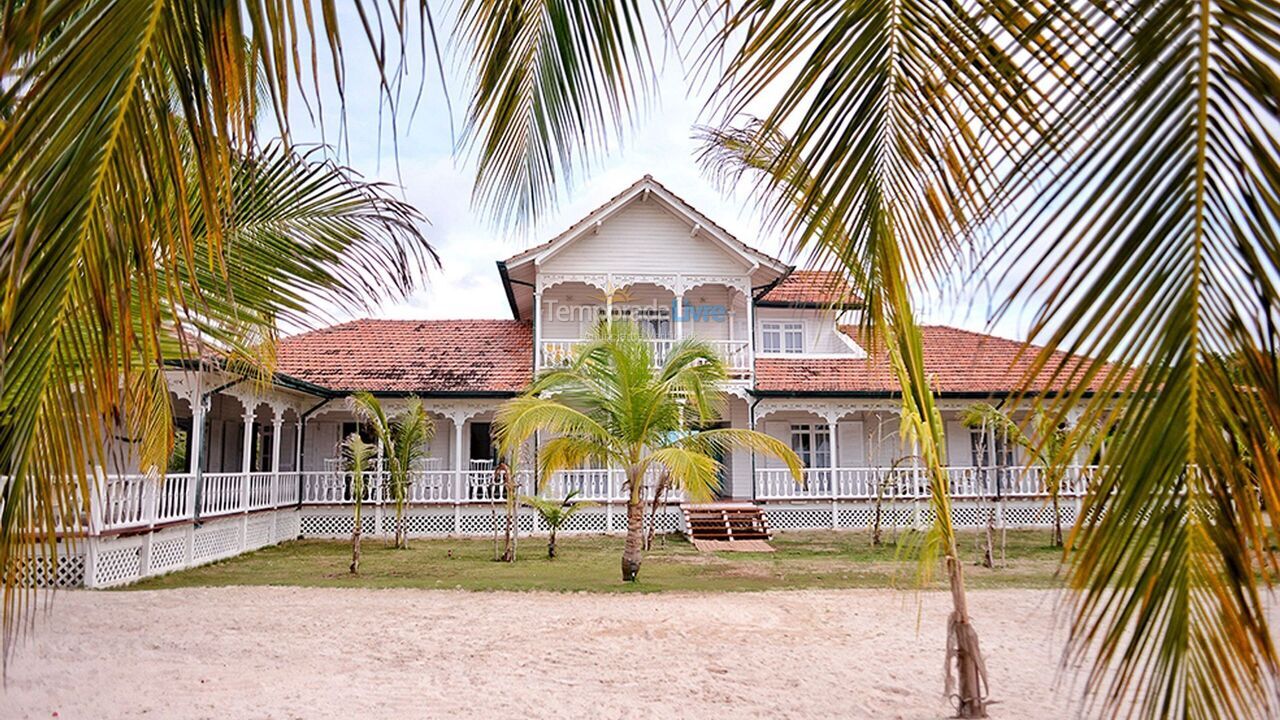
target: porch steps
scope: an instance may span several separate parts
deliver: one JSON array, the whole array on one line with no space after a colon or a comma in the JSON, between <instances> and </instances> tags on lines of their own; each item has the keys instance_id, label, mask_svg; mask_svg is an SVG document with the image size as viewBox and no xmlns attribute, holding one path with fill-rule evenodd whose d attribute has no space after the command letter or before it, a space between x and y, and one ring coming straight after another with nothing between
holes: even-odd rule
<instances>
[{"instance_id":1,"label":"porch steps","mask_svg":"<svg viewBox=\"0 0 1280 720\"><path fill-rule=\"evenodd\" d=\"M711 503L707 504L683 504L681 508L685 517L686 534L695 547L704 552L717 551L774 552L768 544L771 534L762 508L752 503Z\"/></svg>"}]
</instances>

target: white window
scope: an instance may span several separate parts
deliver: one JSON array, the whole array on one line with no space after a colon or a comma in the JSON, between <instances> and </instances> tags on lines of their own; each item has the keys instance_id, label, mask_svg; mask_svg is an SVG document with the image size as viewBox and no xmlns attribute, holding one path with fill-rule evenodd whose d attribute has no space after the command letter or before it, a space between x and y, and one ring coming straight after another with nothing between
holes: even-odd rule
<instances>
[{"instance_id":1,"label":"white window","mask_svg":"<svg viewBox=\"0 0 1280 720\"><path fill-rule=\"evenodd\" d=\"M1004 468L1013 467L1016 462L1014 445L1002 434L975 428L971 430L970 436L971 442L971 462L974 467L989 467Z\"/></svg>"},{"instance_id":2,"label":"white window","mask_svg":"<svg viewBox=\"0 0 1280 720\"><path fill-rule=\"evenodd\" d=\"M804 340L803 323L797 322L764 322L762 326L762 353L773 353L799 354L804 352Z\"/></svg>"},{"instance_id":3,"label":"white window","mask_svg":"<svg viewBox=\"0 0 1280 720\"><path fill-rule=\"evenodd\" d=\"M831 449L830 434L826 426L806 424L792 424L791 429L791 448L799 457L803 465L808 468L829 468L831 464Z\"/></svg>"},{"instance_id":4,"label":"white window","mask_svg":"<svg viewBox=\"0 0 1280 720\"><path fill-rule=\"evenodd\" d=\"M670 309L665 307L623 307L615 306L613 309L614 317L629 320L635 323L644 336L654 339L673 339ZM600 318L604 317L603 307L600 311Z\"/></svg>"}]
</instances>

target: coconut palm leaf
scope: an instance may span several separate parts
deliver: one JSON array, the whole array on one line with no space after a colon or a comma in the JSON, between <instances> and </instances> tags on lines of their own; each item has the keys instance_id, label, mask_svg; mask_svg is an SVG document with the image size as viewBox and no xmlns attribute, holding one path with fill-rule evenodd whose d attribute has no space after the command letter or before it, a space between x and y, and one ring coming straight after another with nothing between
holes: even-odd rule
<instances>
[{"instance_id":1,"label":"coconut palm leaf","mask_svg":"<svg viewBox=\"0 0 1280 720\"><path fill-rule=\"evenodd\" d=\"M595 157L596 150L610 145L630 113L640 109L654 79L648 37L654 17L665 18L665 0L539 0L519 3L500 0L467 0L461 4L456 33L468 43L474 83L466 127L467 141L477 153L476 199L500 222L523 226L541 217L555 202L562 188Z\"/></svg>"},{"instance_id":2,"label":"coconut palm leaf","mask_svg":"<svg viewBox=\"0 0 1280 720\"><path fill-rule=\"evenodd\" d=\"M1045 368L1076 390L1047 408L1056 419L1064 419L1070 405L1085 402L1083 424L1115 429L1074 539L1079 548L1069 575L1076 615L1070 642L1079 656L1098 656L1087 686L1108 713L1125 698L1136 697L1141 716L1264 717L1276 714L1280 661L1266 619L1260 586L1272 584L1277 567L1273 553L1280 511L1280 460L1275 448L1280 401L1275 371L1280 250L1280 145L1275 98L1280 87L1280 9L1273 3L1173 0L1124 3L1111 7L1119 21L1095 17L1096 32L1114 47L1114 62L1063 115L1068 119L1057 141L1070 141L1071 152L1051 167L1040 193L1008 237L1011 259L1036 263L1037 273L1014 270L1015 299L1038 307L1035 329L1046 341L1033 373ZM1053 349L1099 358L1078 366L1064 365Z\"/></svg>"},{"instance_id":3,"label":"coconut palm leaf","mask_svg":"<svg viewBox=\"0 0 1280 720\"><path fill-rule=\"evenodd\" d=\"M260 152L254 127L265 102L286 118L291 66L300 75L299 59L286 53L302 32L313 33L313 8L323 8L323 33L312 38L339 48L333 2L302 2L305 20L275 2L72 1L9 3L0 19L0 117L0 415L0 473L7 477L0 516L0 569L4 574L4 625L6 648L31 598L18 576L40 550L53 555L56 529L76 534L83 526L92 468L106 466L103 437L118 429L140 438L144 465L163 469L170 436L164 363L221 354L235 365L240 357L269 364L278 319L305 319L306 298L342 298L366 305L365 288L399 294L425 247L413 211L340 169L308 161L280 148ZM411 262L395 268L386 256L403 254Z\"/></svg>"}]
</instances>

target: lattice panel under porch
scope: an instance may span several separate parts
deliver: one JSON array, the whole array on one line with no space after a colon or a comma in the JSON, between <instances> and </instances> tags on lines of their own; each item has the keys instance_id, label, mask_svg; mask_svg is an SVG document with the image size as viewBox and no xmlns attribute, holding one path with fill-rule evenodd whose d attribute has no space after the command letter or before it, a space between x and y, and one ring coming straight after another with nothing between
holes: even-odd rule
<instances>
[{"instance_id":1,"label":"lattice panel under porch","mask_svg":"<svg viewBox=\"0 0 1280 720\"><path fill-rule=\"evenodd\" d=\"M261 548L272 543L274 521L270 513L262 513L248 518L245 530L245 551Z\"/></svg>"},{"instance_id":2,"label":"lattice panel under porch","mask_svg":"<svg viewBox=\"0 0 1280 720\"><path fill-rule=\"evenodd\" d=\"M297 539L301 534L301 512L294 510L277 511L276 516L275 535L274 542L278 543L283 541Z\"/></svg>"},{"instance_id":3,"label":"lattice panel under porch","mask_svg":"<svg viewBox=\"0 0 1280 720\"><path fill-rule=\"evenodd\" d=\"M871 530L875 522L875 509L873 505L838 506L838 521L840 529ZM908 508L882 506L880 513L880 524L881 528L910 526L912 519L912 511Z\"/></svg>"},{"instance_id":4,"label":"lattice panel under porch","mask_svg":"<svg viewBox=\"0 0 1280 720\"><path fill-rule=\"evenodd\" d=\"M454 532L454 519L453 512L445 514L406 514L405 519L406 532L411 535L446 535Z\"/></svg>"},{"instance_id":5,"label":"lattice panel under porch","mask_svg":"<svg viewBox=\"0 0 1280 720\"><path fill-rule=\"evenodd\" d=\"M306 537L329 538L350 538L354 525L354 515L346 515L326 515L304 516L301 521L301 534ZM362 531L364 535L376 535L378 532L376 515L362 515L361 521ZM394 532L394 516L384 517L387 532Z\"/></svg>"},{"instance_id":6,"label":"lattice panel under porch","mask_svg":"<svg viewBox=\"0 0 1280 720\"><path fill-rule=\"evenodd\" d=\"M832 514L829 508L819 509L789 509L771 508L766 506L765 513L769 526L776 530L827 529L831 527Z\"/></svg>"},{"instance_id":7,"label":"lattice panel under porch","mask_svg":"<svg viewBox=\"0 0 1280 720\"><path fill-rule=\"evenodd\" d=\"M80 546L75 554L60 554L55 562L51 558L40 555L33 559L21 561L17 574L17 581L20 587L67 588L83 586L85 563L82 553L84 546Z\"/></svg>"},{"instance_id":8,"label":"lattice panel under porch","mask_svg":"<svg viewBox=\"0 0 1280 720\"><path fill-rule=\"evenodd\" d=\"M153 575L183 568L186 562L187 552L187 537L185 531L162 536L158 535L153 538L150 551L148 572Z\"/></svg>"},{"instance_id":9,"label":"lattice panel under porch","mask_svg":"<svg viewBox=\"0 0 1280 720\"><path fill-rule=\"evenodd\" d=\"M1004 513L1006 525L1013 526L1053 527L1053 509L1051 505L1038 505L1036 506L1026 506L1006 507ZM1067 528L1074 524L1076 517L1076 508L1072 505L1064 505L1060 507L1059 516L1063 527Z\"/></svg>"},{"instance_id":10,"label":"lattice panel under porch","mask_svg":"<svg viewBox=\"0 0 1280 720\"><path fill-rule=\"evenodd\" d=\"M237 518L230 521L225 521L216 525L212 524L195 530L192 557L194 565L209 562L238 554L243 551L240 524L241 520Z\"/></svg>"},{"instance_id":11,"label":"lattice panel under porch","mask_svg":"<svg viewBox=\"0 0 1280 720\"><path fill-rule=\"evenodd\" d=\"M100 540L95 557L95 584L100 587L105 587L127 583L139 579L141 572L141 539L137 537L123 539L114 538Z\"/></svg>"}]
</instances>

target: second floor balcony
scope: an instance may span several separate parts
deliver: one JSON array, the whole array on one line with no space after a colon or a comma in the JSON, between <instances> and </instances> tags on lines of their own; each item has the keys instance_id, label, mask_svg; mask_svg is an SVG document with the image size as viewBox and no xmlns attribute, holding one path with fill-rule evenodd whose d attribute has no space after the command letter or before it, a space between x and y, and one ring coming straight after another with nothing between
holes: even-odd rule
<instances>
[{"instance_id":1,"label":"second floor balcony","mask_svg":"<svg viewBox=\"0 0 1280 720\"><path fill-rule=\"evenodd\" d=\"M747 340L703 340L715 349L724 361L731 377L745 377L750 375L752 368L751 347ZM542 340L539 352L539 367L543 368L564 366L571 360L577 350L588 341L584 338ZM677 340L653 338L648 340L651 346L655 365L662 365Z\"/></svg>"}]
</instances>

